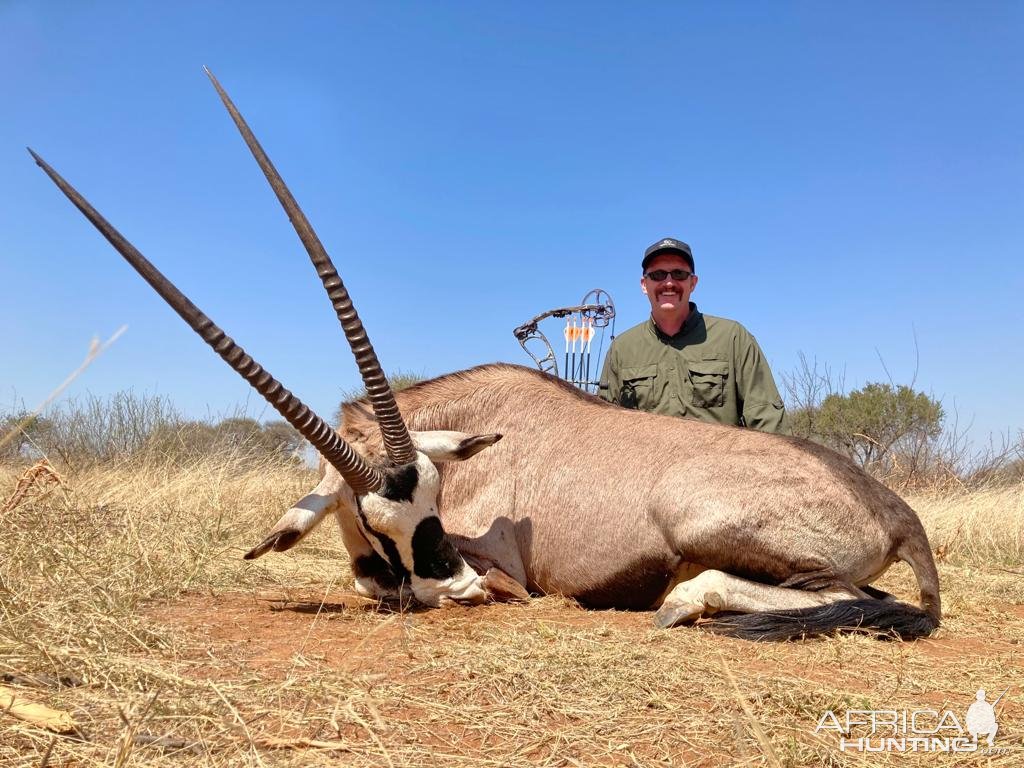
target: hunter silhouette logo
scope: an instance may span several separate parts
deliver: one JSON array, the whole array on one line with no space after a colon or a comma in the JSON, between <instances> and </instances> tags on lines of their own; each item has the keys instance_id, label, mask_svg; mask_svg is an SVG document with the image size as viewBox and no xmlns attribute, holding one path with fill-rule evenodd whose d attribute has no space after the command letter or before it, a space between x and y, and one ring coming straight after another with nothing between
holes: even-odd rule
<instances>
[{"instance_id":1,"label":"hunter silhouette logo","mask_svg":"<svg viewBox=\"0 0 1024 768\"><path fill-rule=\"evenodd\" d=\"M966 715L966 727L976 743L980 736L987 736L988 747L993 747L995 734L999 730L995 712L995 707L1002 699L1010 688L1006 688L993 703L989 704L986 700L986 693L984 689L977 690L976 700L969 708Z\"/></svg>"},{"instance_id":2,"label":"hunter silhouette logo","mask_svg":"<svg viewBox=\"0 0 1024 768\"><path fill-rule=\"evenodd\" d=\"M840 751L875 752L982 752L988 754L1002 753L1007 750L993 746L998 728L996 708L1008 691L1009 686L992 702L987 702L985 689L978 690L974 701L967 710L963 721L951 710L936 710L928 708L908 710L847 710L839 716L830 709L819 718L815 733L834 731L839 737Z\"/></svg>"}]
</instances>

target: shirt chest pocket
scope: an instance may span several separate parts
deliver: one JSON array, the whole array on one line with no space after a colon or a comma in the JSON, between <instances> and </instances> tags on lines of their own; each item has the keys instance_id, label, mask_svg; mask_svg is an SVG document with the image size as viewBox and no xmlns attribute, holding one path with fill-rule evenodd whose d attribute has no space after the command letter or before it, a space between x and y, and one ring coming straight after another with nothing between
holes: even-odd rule
<instances>
[{"instance_id":1,"label":"shirt chest pocket","mask_svg":"<svg viewBox=\"0 0 1024 768\"><path fill-rule=\"evenodd\" d=\"M729 363L724 361L699 361L686 363L689 377L692 387L692 396L691 401L694 406L704 408L725 406L726 398L727 384L729 376Z\"/></svg>"},{"instance_id":2,"label":"shirt chest pocket","mask_svg":"<svg viewBox=\"0 0 1024 768\"><path fill-rule=\"evenodd\" d=\"M623 367L621 374L622 385L618 403L624 407L648 411L654 411L660 402L664 388L664 381L658 375L658 366L654 364L631 367Z\"/></svg>"}]
</instances>

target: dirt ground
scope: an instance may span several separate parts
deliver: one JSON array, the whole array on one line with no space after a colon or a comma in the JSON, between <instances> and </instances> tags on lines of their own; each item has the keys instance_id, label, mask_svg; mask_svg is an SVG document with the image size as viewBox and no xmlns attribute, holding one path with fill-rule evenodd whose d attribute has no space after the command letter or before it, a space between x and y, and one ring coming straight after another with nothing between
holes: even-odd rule
<instances>
[{"instance_id":1,"label":"dirt ground","mask_svg":"<svg viewBox=\"0 0 1024 768\"><path fill-rule=\"evenodd\" d=\"M355 749L370 764L392 765L424 763L583 765L876 765L875 757L838 752L836 733L814 733L820 716L827 709L949 709L962 716L980 686L998 692L1011 686L999 709L1003 753L986 757L985 765L1019 765L1024 674L1024 605L1003 601L947 607L947 626L933 638L912 643L885 642L856 637L782 644L756 644L714 636L695 627L656 630L647 612L589 611L556 597L529 603L411 611L375 604L343 590L302 590L194 595L151 608L153 621L196 641L194 658L180 660L191 676L229 683L244 675L251 686L281 690L277 709L253 716L250 737L263 748L272 745L318 759ZM344 680L346 717L338 719L338 702L308 691ZM932 754L904 757L921 765L945 764L952 757Z\"/></svg>"},{"instance_id":2,"label":"dirt ground","mask_svg":"<svg viewBox=\"0 0 1024 768\"><path fill-rule=\"evenodd\" d=\"M473 643L482 633L491 638L495 632L528 633L542 629L570 632L625 633L641 637L654 630L650 611L586 610L568 601L540 600L530 607L519 604L496 604L474 607L452 607L445 610L403 610L399 605L383 605L343 590L320 595L308 589L289 592L230 593L210 596L187 595L172 603L155 607L149 615L190 635L268 678L287 677L300 656L330 667L365 674L395 674L451 644ZM1005 658L1007 670L1020 670L1024 687L1024 648L1019 638L985 637L941 633L936 637L917 641L911 646L925 658L944 663L979 657ZM782 659L773 669L824 680L841 681L853 690L863 687L860 673L841 664L807 668L798 649L807 644L782 644L775 647L795 649L790 664ZM670 636L698 632L705 643L754 648L751 644L702 633L695 627L682 627L666 631ZM990 604L988 610L1024 621L1024 605ZM379 619L371 628L358 617Z\"/></svg>"}]
</instances>

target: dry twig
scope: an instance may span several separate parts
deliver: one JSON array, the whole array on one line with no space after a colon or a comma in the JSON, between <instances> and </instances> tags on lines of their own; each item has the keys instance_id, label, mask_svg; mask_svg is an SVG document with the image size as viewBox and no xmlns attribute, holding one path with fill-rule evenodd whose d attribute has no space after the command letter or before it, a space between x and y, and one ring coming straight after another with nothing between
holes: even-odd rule
<instances>
[{"instance_id":1,"label":"dry twig","mask_svg":"<svg viewBox=\"0 0 1024 768\"><path fill-rule=\"evenodd\" d=\"M69 712L53 709L45 705L34 702L22 696L12 689L0 685L0 709L3 713L32 725L58 733L65 734L75 733L78 729L73 717Z\"/></svg>"}]
</instances>

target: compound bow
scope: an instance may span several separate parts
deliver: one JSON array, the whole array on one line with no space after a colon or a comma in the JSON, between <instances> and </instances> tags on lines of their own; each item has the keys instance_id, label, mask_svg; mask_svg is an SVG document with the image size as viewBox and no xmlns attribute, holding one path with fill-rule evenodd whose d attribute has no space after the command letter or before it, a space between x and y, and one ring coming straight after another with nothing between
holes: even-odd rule
<instances>
[{"instance_id":1,"label":"compound bow","mask_svg":"<svg viewBox=\"0 0 1024 768\"><path fill-rule=\"evenodd\" d=\"M615 308L610 296L604 289L593 289L585 295L579 305L553 309L542 313L514 329L513 333L524 349L541 371L559 376L559 368L554 350L550 342L539 328L539 323L549 317L567 318L563 334L565 338L565 360L562 377L585 391L596 393L599 381L591 379L591 372L599 376L605 330L610 324L612 340L615 332ZM596 365L591 370L591 348L596 329L601 329ZM537 353L529 348L530 343L540 347Z\"/></svg>"}]
</instances>

